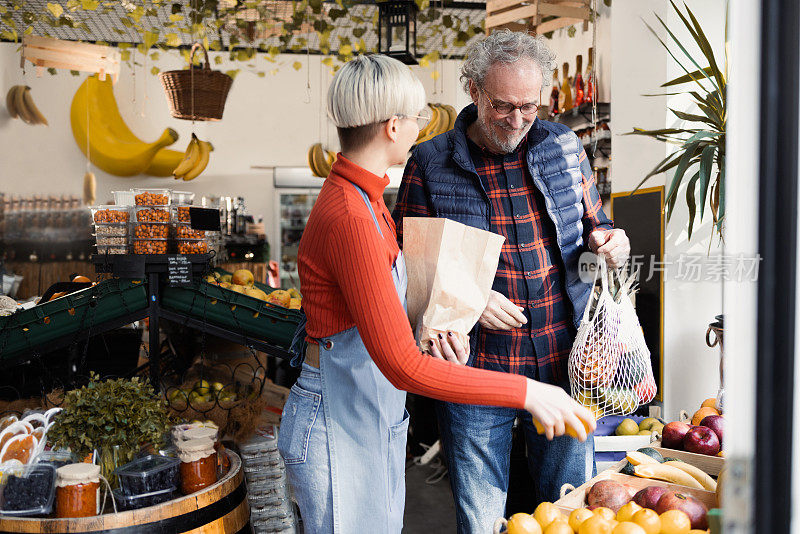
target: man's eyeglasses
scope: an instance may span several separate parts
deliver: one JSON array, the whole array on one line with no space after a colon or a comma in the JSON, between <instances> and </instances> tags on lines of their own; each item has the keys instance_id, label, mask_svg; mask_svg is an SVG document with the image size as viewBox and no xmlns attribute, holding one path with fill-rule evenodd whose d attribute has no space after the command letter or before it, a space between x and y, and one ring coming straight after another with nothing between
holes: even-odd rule
<instances>
[{"instance_id":1,"label":"man's eyeglasses","mask_svg":"<svg viewBox=\"0 0 800 534\"><path fill-rule=\"evenodd\" d=\"M487 100L492 108L500 115L510 115L514 110L519 109L522 115L532 115L536 114L540 106L539 104L533 103L526 103L518 106L502 101L494 102L491 97L487 94L483 88L479 86L480 91L486 96Z\"/></svg>"}]
</instances>

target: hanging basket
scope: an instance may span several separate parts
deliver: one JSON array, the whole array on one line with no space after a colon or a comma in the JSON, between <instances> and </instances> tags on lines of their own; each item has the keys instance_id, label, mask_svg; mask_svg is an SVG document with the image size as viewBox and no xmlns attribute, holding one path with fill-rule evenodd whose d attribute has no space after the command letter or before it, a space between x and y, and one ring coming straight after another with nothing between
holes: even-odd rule
<instances>
[{"instance_id":1,"label":"hanging basket","mask_svg":"<svg viewBox=\"0 0 800 534\"><path fill-rule=\"evenodd\" d=\"M166 93L173 117L187 120L214 121L222 119L226 99L233 80L226 74L211 69L208 54L205 48L201 43L195 43L192 47L190 57L190 68L185 70L176 70L160 73L159 77ZM205 57L205 64L201 67L194 67L193 62L194 53L198 49L202 49Z\"/></svg>"}]
</instances>

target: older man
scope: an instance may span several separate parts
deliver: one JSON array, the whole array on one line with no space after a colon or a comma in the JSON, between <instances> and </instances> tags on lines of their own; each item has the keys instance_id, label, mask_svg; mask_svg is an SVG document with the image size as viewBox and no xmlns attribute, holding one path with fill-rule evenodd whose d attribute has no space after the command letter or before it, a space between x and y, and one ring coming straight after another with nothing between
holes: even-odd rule
<instances>
[{"instance_id":1,"label":"older man","mask_svg":"<svg viewBox=\"0 0 800 534\"><path fill-rule=\"evenodd\" d=\"M587 248L606 257L613 267L625 263L630 250L624 230L612 229L612 221L604 214L588 160L576 135L568 127L536 119L544 81L551 78L554 56L541 39L507 30L496 32L471 47L462 70L462 83L474 102L460 112L453 130L419 146L408 162L393 216L401 244L403 216L442 216L504 235L505 239L489 302L472 334L471 366L518 374L568 389L567 358L591 290L578 276L578 257ZM522 422L528 447L529 465L540 501L555 500L563 483L581 484L594 473L593 440L583 443L565 436L549 441L537 434L529 415L519 410L439 402L437 409L444 452L449 464L460 533L488 532L494 520L504 514L508 485L512 426L518 417Z\"/></svg>"}]
</instances>

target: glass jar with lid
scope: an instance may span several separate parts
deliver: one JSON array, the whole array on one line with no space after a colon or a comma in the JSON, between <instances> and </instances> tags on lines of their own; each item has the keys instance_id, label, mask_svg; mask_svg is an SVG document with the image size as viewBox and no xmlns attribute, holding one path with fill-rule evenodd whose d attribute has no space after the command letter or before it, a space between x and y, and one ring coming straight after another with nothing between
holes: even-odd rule
<instances>
[{"instance_id":1,"label":"glass jar with lid","mask_svg":"<svg viewBox=\"0 0 800 534\"><path fill-rule=\"evenodd\" d=\"M86 463L75 463L62 466L56 470L56 517L63 518L89 517L98 515L100 503L100 466Z\"/></svg>"},{"instance_id":2,"label":"glass jar with lid","mask_svg":"<svg viewBox=\"0 0 800 534\"><path fill-rule=\"evenodd\" d=\"M181 490L186 495L194 493L214 484L217 480L217 456L214 446L214 441L208 438L192 439L176 443L178 454L180 460Z\"/></svg>"}]
</instances>

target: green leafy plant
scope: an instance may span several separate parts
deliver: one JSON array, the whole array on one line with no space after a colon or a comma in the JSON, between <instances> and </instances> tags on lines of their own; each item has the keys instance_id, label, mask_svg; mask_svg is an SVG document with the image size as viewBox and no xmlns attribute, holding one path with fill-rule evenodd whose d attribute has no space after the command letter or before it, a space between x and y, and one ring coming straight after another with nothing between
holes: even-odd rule
<instances>
[{"instance_id":1,"label":"green leafy plant","mask_svg":"<svg viewBox=\"0 0 800 534\"><path fill-rule=\"evenodd\" d=\"M54 424L48 431L48 439L53 447L68 448L80 457L84 457L96 449L102 452L114 451L115 461L121 465L130 461L145 444L161 445L171 422L165 403L158 397L150 384L139 377L102 381L93 373L87 386L67 392L63 405L63 409L56 417Z\"/></svg>"},{"instance_id":2,"label":"green leafy plant","mask_svg":"<svg viewBox=\"0 0 800 534\"><path fill-rule=\"evenodd\" d=\"M679 119L696 126L650 130L635 128L626 135L642 135L664 142L674 144L680 147L665 158L645 176L636 189L657 174L675 169L670 181L666 197L667 220L671 219L678 197L678 189L682 182L687 181L685 199L689 211L688 234L690 239L699 207L699 220L703 220L706 204L710 208L715 230L721 239L725 213L724 197L725 187L725 152L727 57L725 61L724 70L719 67L711 46L693 12L684 4L686 15L670 0L671 4L701 52L703 58L697 58L687 51L681 41L657 14L657 19L684 58L683 63L651 26L647 26L683 71L684 75L664 83L661 87L669 87L691 85L686 90L674 93L666 93L666 96L689 94L700 112L692 113L669 108L671 112ZM690 169L697 169L693 174L689 174Z\"/></svg>"}]
</instances>

